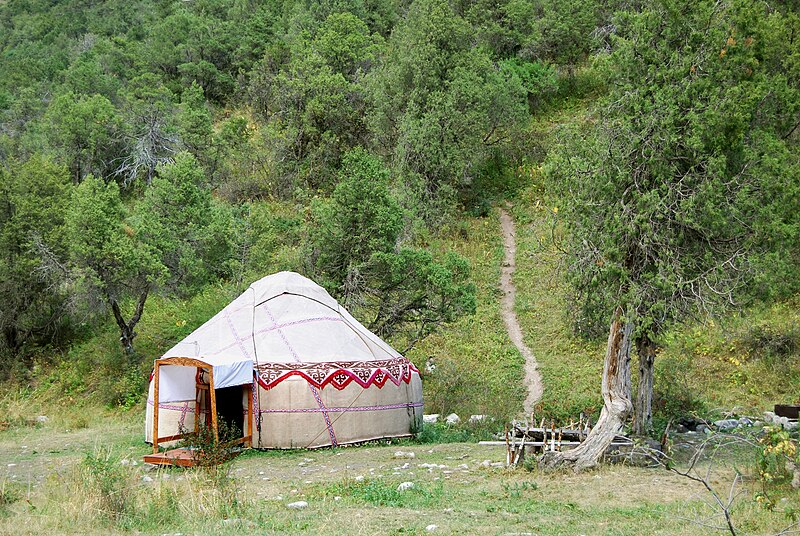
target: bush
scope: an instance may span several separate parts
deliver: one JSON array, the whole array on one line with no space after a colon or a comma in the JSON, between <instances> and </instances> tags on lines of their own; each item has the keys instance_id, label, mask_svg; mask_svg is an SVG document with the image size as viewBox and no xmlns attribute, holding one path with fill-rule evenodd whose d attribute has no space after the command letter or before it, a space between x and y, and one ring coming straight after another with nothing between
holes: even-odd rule
<instances>
[{"instance_id":1,"label":"bush","mask_svg":"<svg viewBox=\"0 0 800 536\"><path fill-rule=\"evenodd\" d=\"M653 398L653 427L657 434L661 434L670 420L677 422L681 418L693 415L704 415L707 411L705 404L697 395L690 385L688 375L692 368L687 358L665 358L656 361L656 365Z\"/></svg>"},{"instance_id":2,"label":"bush","mask_svg":"<svg viewBox=\"0 0 800 536\"><path fill-rule=\"evenodd\" d=\"M110 521L118 523L131 514L133 507L133 493L128 481L128 475L118 457L112 454L110 450L101 449L92 454L87 454L80 467L80 472L87 492L85 497L97 501L97 509Z\"/></svg>"},{"instance_id":3,"label":"bush","mask_svg":"<svg viewBox=\"0 0 800 536\"><path fill-rule=\"evenodd\" d=\"M785 357L797 352L800 347L800 325L794 322L787 325L772 325L764 323L751 326L743 336L743 344L752 354L765 357Z\"/></svg>"}]
</instances>

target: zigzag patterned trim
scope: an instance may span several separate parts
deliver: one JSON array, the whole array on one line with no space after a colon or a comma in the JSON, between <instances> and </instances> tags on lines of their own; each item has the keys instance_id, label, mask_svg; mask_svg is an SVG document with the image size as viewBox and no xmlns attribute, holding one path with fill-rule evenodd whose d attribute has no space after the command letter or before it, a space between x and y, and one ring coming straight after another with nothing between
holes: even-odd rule
<instances>
[{"instance_id":1,"label":"zigzag patterned trim","mask_svg":"<svg viewBox=\"0 0 800 536\"><path fill-rule=\"evenodd\" d=\"M393 359L373 361L329 362L319 363L263 363L259 364L256 371L259 385L266 390L272 389L281 382L292 376L299 376L306 380L311 386L320 389L328 385L332 385L340 391L354 381L362 387L367 388L374 385L381 389L389 380L398 387L403 383L409 384L413 373L419 374L418 370L407 358L398 357Z\"/></svg>"}]
</instances>

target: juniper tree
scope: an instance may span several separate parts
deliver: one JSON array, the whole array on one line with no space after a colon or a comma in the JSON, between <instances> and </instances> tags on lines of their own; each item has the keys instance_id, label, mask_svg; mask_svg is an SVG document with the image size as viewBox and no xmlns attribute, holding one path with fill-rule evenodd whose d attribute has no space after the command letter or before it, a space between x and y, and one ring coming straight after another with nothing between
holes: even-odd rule
<instances>
[{"instance_id":1,"label":"juniper tree","mask_svg":"<svg viewBox=\"0 0 800 536\"><path fill-rule=\"evenodd\" d=\"M619 310L624 324L629 324L639 360L639 382L634 430L642 434L650 428L654 361L658 338L671 324L730 305L759 274L765 254L796 239L799 223L796 207L800 206L800 165L796 131L800 106L796 55L786 51L798 48L796 15L775 10L765 3L740 0L699 3L667 0L649 3L640 13L629 13L617 18L618 34L608 63L610 92L581 132L565 133L565 145L549 162L550 181L565 203L562 213L570 236L570 278L576 291L578 316L589 323ZM578 465L592 463L584 458Z\"/></svg>"}]
</instances>

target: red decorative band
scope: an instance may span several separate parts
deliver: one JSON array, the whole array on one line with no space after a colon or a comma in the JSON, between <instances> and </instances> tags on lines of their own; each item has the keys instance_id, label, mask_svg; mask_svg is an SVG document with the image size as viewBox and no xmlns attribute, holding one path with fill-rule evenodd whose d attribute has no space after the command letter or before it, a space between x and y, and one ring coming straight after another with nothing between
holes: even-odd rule
<instances>
[{"instance_id":1,"label":"red decorative band","mask_svg":"<svg viewBox=\"0 0 800 536\"><path fill-rule=\"evenodd\" d=\"M420 373L409 360L403 357L399 357L391 359L370 361L350 361L315 363L261 363L255 368L259 385L266 390L273 388L286 379L293 376L299 376L306 380L311 386L320 389L332 384L336 389L341 390L354 381L365 389L373 385L381 388L389 381L398 386L402 383L410 384L412 373Z\"/></svg>"}]
</instances>

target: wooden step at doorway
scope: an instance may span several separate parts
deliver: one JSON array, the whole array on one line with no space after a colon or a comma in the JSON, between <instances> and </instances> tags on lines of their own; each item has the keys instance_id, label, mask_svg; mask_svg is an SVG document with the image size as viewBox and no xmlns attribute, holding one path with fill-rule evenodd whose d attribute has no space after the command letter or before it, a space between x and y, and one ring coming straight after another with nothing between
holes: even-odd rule
<instances>
[{"instance_id":1,"label":"wooden step at doorway","mask_svg":"<svg viewBox=\"0 0 800 536\"><path fill-rule=\"evenodd\" d=\"M156 465L169 465L183 467L191 467L195 466L198 460L195 451L185 448L178 448L167 451L144 456L143 461L146 463ZM232 450L227 452L224 461L227 461L239 455L243 450Z\"/></svg>"}]
</instances>

